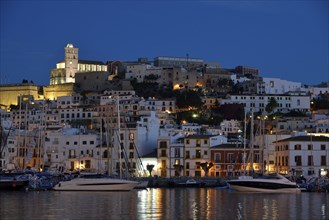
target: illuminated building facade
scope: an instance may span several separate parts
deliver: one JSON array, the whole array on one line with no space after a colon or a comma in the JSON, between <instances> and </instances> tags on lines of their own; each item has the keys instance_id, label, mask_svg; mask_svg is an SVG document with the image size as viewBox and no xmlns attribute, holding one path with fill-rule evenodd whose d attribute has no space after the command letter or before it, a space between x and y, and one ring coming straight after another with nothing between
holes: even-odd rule
<instances>
[{"instance_id":1,"label":"illuminated building facade","mask_svg":"<svg viewBox=\"0 0 329 220\"><path fill-rule=\"evenodd\" d=\"M50 85L54 85L68 83L75 83L75 77L76 73L81 72L107 71L107 65L102 62L98 61L79 60L78 51L79 49L74 47L73 44L66 44L68 45L64 48L65 52L65 57L64 61L62 61L56 64L56 69L52 69L50 75Z\"/></svg>"}]
</instances>

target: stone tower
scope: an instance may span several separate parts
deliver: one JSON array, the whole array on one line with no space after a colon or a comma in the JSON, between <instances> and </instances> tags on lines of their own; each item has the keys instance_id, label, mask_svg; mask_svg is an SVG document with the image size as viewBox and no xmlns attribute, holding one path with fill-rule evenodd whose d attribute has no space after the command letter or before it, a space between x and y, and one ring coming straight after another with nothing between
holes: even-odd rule
<instances>
[{"instance_id":1,"label":"stone tower","mask_svg":"<svg viewBox=\"0 0 329 220\"><path fill-rule=\"evenodd\" d=\"M75 75L78 70L78 48L74 48L73 44L70 44L70 43L64 48L65 50L65 79L66 83L74 83L75 81Z\"/></svg>"}]
</instances>

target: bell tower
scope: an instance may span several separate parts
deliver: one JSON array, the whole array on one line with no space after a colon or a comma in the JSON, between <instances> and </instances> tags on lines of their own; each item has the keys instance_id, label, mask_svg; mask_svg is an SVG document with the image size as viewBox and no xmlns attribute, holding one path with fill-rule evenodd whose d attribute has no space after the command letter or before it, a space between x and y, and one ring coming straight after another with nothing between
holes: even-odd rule
<instances>
[{"instance_id":1,"label":"bell tower","mask_svg":"<svg viewBox=\"0 0 329 220\"><path fill-rule=\"evenodd\" d=\"M75 81L75 75L78 70L78 48L74 48L73 44L70 44L70 43L64 48L65 50L65 82L68 83L74 83Z\"/></svg>"}]
</instances>

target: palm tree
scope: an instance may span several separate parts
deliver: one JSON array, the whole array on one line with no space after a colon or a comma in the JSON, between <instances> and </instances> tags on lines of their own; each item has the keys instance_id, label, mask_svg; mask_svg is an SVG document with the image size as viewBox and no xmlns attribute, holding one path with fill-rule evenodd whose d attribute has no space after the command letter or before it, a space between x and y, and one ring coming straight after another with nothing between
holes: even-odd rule
<instances>
[{"instance_id":1,"label":"palm tree","mask_svg":"<svg viewBox=\"0 0 329 220\"><path fill-rule=\"evenodd\" d=\"M150 176L151 178L152 176L152 172L155 165L151 164L147 164L147 166L146 167L149 172Z\"/></svg>"},{"instance_id":2,"label":"palm tree","mask_svg":"<svg viewBox=\"0 0 329 220\"><path fill-rule=\"evenodd\" d=\"M204 163L200 163L201 168L204 170L206 178L208 176L209 170L213 167L213 163L211 162L207 163L209 162L202 162Z\"/></svg>"},{"instance_id":3,"label":"palm tree","mask_svg":"<svg viewBox=\"0 0 329 220\"><path fill-rule=\"evenodd\" d=\"M183 169L183 165L178 164L174 164L175 171L175 175L176 173L179 177L180 175L180 174Z\"/></svg>"}]
</instances>

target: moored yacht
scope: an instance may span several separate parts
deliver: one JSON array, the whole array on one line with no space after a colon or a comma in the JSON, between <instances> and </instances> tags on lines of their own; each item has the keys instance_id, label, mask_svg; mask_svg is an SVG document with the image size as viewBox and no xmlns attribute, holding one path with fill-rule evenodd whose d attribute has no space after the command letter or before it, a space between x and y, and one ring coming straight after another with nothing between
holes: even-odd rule
<instances>
[{"instance_id":1,"label":"moored yacht","mask_svg":"<svg viewBox=\"0 0 329 220\"><path fill-rule=\"evenodd\" d=\"M237 179L227 181L231 189L244 192L274 192L281 193L296 192L300 192L301 190L295 182L292 182L283 176L279 174L271 174L267 175L263 175L258 177L245 176L241 176Z\"/></svg>"},{"instance_id":2,"label":"moored yacht","mask_svg":"<svg viewBox=\"0 0 329 220\"><path fill-rule=\"evenodd\" d=\"M0 190L27 190L29 186L29 180L28 176L23 173L0 173Z\"/></svg>"},{"instance_id":3,"label":"moored yacht","mask_svg":"<svg viewBox=\"0 0 329 220\"><path fill-rule=\"evenodd\" d=\"M53 189L59 191L129 191L133 189L139 184L139 182L116 178L112 178L107 176L101 175L83 175L68 181L62 181L55 185Z\"/></svg>"}]
</instances>

